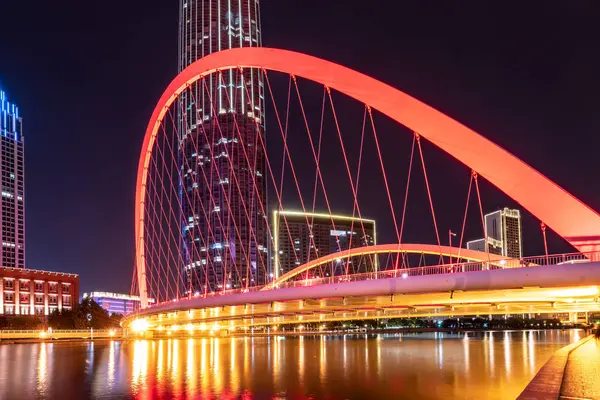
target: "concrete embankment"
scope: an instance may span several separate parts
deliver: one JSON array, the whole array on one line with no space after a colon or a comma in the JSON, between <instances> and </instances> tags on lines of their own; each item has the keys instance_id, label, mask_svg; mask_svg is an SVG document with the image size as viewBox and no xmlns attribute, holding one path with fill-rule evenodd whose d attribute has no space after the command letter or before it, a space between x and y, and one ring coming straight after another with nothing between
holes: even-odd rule
<instances>
[{"instance_id":1,"label":"concrete embankment","mask_svg":"<svg viewBox=\"0 0 600 400\"><path fill-rule=\"evenodd\" d=\"M600 343L592 334L577 342L564 347L555 352L551 358L546 362L518 398L518 400L583 399L600 399ZM594 390L598 390L595 396L588 396ZM567 393L578 394L573 396ZM590 386L589 382L593 382Z\"/></svg>"}]
</instances>

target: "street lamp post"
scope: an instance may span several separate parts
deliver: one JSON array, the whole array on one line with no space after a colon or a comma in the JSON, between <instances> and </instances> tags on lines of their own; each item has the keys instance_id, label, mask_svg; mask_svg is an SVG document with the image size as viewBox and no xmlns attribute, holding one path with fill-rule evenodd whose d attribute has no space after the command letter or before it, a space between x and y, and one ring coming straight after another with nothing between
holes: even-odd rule
<instances>
[{"instance_id":1,"label":"street lamp post","mask_svg":"<svg viewBox=\"0 0 600 400\"><path fill-rule=\"evenodd\" d=\"M453 233L450 229L448 232L450 252L449 258L450 262L451 265L452 263L452 237L457 235L455 234L457 233Z\"/></svg>"}]
</instances>

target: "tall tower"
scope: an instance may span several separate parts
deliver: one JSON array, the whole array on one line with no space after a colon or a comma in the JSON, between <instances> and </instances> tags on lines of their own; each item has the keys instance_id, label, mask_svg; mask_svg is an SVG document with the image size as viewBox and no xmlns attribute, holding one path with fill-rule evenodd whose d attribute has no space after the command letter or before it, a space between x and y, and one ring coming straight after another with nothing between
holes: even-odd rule
<instances>
[{"instance_id":1,"label":"tall tower","mask_svg":"<svg viewBox=\"0 0 600 400\"><path fill-rule=\"evenodd\" d=\"M2 250L0 254L0 267L25 268L25 240L24 217L24 138L22 134L22 120L19 115L19 108L8 101L4 92L0 90L0 158L1 162L0 166L2 190L0 201L2 212L2 224L1 228Z\"/></svg>"},{"instance_id":2,"label":"tall tower","mask_svg":"<svg viewBox=\"0 0 600 400\"><path fill-rule=\"evenodd\" d=\"M522 243L522 225L520 211L516 209L505 208L485 215L485 227L487 238L487 249L490 253L513 258L520 258L523 256ZM467 248L480 251L486 251L486 239L483 238L467 242Z\"/></svg>"},{"instance_id":3,"label":"tall tower","mask_svg":"<svg viewBox=\"0 0 600 400\"><path fill-rule=\"evenodd\" d=\"M505 208L504 209L485 215L485 225L488 239L488 243L490 251L507 257L518 258L522 258L522 228L520 210Z\"/></svg>"},{"instance_id":4,"label":"tall tower","mask_svg":"<svg viewBox=\"0 0 600 400\"><path fill-rule=\"evenodd\" d=\"M264 91L262 71L254 69L233 69L214 74L195 84L181 96L179 114L182 217L184 229L181 250L184 257L189 289L197 294L227 289L266 284L268 264L265 155L264 150ZM261 46L259 0L180 0L179 43L179 71L195 61L214 52L232 48Z\"/></svg>"}]
</instances>

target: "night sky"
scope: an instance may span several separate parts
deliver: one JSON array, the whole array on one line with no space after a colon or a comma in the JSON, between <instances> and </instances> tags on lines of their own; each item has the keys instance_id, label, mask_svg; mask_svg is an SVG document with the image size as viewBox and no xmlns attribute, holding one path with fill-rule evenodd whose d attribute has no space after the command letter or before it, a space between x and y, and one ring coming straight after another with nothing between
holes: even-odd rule
<instances>
[{"instance_id":1,"label":"night sky","mask_svg":"<svg viewBox=\"0 0 600 400\"><path fill-rule=\"evenodd\" d=\"M545 174L596 210L600 210L600 102L600 62L598 18L600 7L597 1L538 1L506 3L490 2L404 1L261 0L263 45L304 52L349 66L399 88L488 137ZM80 273L82 291L94 290L129 291L134 260L133 215L135 175L146 122L162 91L177 72L178 4L173 0L138 0L91 2L72 1L51 2L38 0L0 5L0 86L20 108L24 121L25 148L27 268ZM449 229L460 230L469 170L426 143L425 149L442 238ZM406 241L433 240L428 204L420 192L405 234ZM537 220L527 214L524 220L525 254L541 254L543 248ZM516 204L486 183L481 184L487 212ZM411 136L406 129L402 139L386 139L402 161L409 149ZM551 251L571 251L562 239L550 236ZM404 182L399 182L393 191L401 206ZM379 134L385 136L389 124L382 120ZM406 180L406 161L396 174ZM471 236L476 236L477 224L470 223ZM369 216L386 219L372 210ZM387 241L394 241L388 227ZM268 118L267 129L276 126Z\"/></svg>"}]
</instances>

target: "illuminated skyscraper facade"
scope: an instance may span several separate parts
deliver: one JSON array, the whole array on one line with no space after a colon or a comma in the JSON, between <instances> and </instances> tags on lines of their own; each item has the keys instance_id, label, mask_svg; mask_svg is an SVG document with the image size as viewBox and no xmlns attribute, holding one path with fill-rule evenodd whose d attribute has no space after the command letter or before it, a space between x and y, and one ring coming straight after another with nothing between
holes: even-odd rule
<instances>
[{"instance_id":1,"label":"illuminated skyscraper facade","mask_svg":"<svg viewBox=\"0 0 600 400\"><path fill-rule=\"evenodd\" d=\"M179 114L181 181L181 195L183 227L182 251L191 292L199 293L264 284L268 273L268 256L266 201L267 196L264 147L264 91L262 71L247 69L242 71L235 69L214 74L195 84L181 96ZM212 53L231 48L261 46L259 0L180 0L179 47L179 71L183 70L193 62Z\"/></svg>"},{"instance_id":2,"label":"illuminated skyscraper facade","mask_svg":"<svg viewBox=\"0 0 600 400\"><path fill-rule=\"evenodd\" d=\"M522 225L520 211L516 209L505 208L485 215L485 226L487 237L487 248L490 253L513 258L520 258L523 256L522 243ZM467 242L467 248L473 250L486 251L485 238Z\"/></svg>"},{"instance_id":3,"label":"illuminated skyscraper facade","mask_svg":"<svg viewBox=\"0 0 600 400\"><path fill-rule=\"evenodd\" d=\"M4 267L19 268L25 268L25 238L24 215L24 138L22 132L22 120L17 106L9 102L4 92L0 90L0 157L1 163L0 168L1 174L2 194L0 201L2 212L2 225L1 229L2 243L2 250L0 254L0 266Z\"/></svg>"},{"instance_id":4,"label":"illuminated skyscraper facade","mask_svg":"<svg viewBox=\"0 0 600 400\"><path fill-rule=\"evenodd\" d=\"M274 270L274 279L312 260L347 249L376 245L376 225L375 220L360 218L349 216L290 211L273 211L273 233L275 240L273 252ZM326 276L368 272L378 268L378 257L357 256L349 259L340 258L321 270L316 269L311 272L316 276Z\"/></svg>"}]
</instances>

